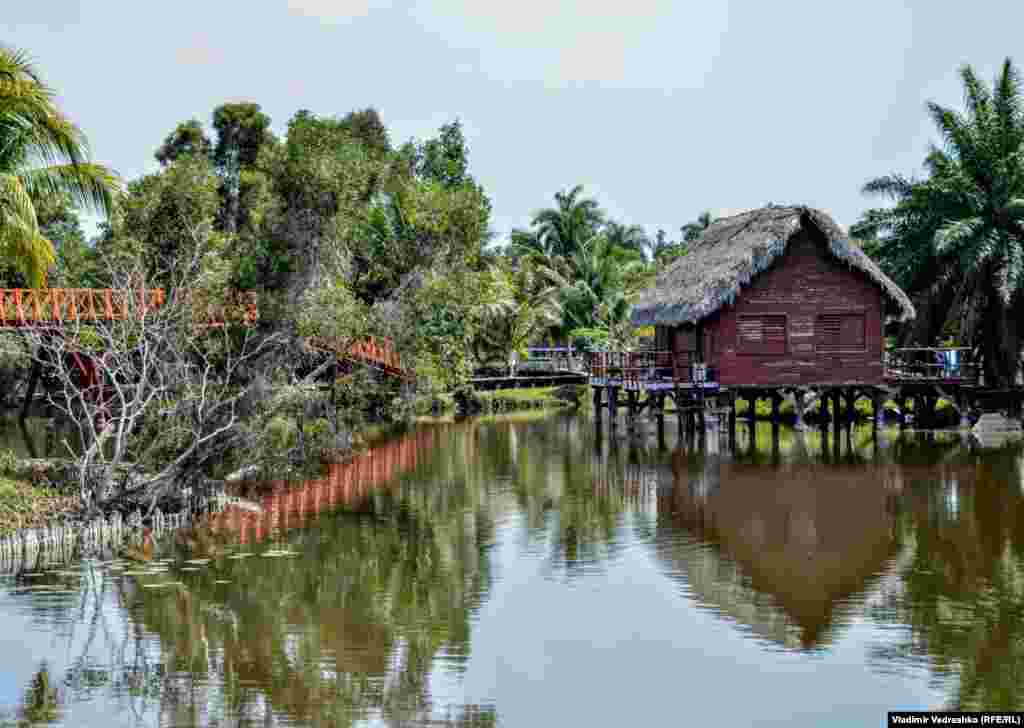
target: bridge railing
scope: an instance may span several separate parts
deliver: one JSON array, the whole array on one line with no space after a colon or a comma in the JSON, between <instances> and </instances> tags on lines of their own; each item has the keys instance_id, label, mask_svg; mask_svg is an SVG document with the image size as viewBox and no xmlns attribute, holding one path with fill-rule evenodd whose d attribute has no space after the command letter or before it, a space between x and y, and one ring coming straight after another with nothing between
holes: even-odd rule
<instances>
[{"instance_id":1,"label":"bridge railing","mask_svg":"<svg viewBox=\"0 0 1024 728\"><path fill-rule=\"evenodd\" d=\"M982 370L981 360L975 358L971 349L963 347L906 347L886 351L884 357L886 379L903 382L942 382L964 384L975 384L979 382Z\"/></svg>"},{"instance_id":2,"label":"bridge railing","mask_svg":"<svg viewBox=\"0 0 1024 728\"><path fill-rule=\"evenodd\" d=\"M164 289L83 289L51 288L47 289L0 289L0 326L44 326L71 323L125 320L162 307L168 301ZM206 326L222 326L228 319L253 323L259 318L255 294L248 292L232 292L222 301L214 301L207 293L183 291L179 293L192 306L195 323Z\"/></svg>"},{"instance_id":3,"label":"bridge railing","mask_svg":"<svg viewBox=\"0 0 1024 728\"><path fill-rule=\"evenodd\" d=\"M162 289L121 290L117 289L74 289L53 288L49 289L0 289L0 326L17 326L37 324L52 324L83 321L112 321L126 319L132 310L155 308L164 305L165 295Z\"/></svg>"}]
</instances>

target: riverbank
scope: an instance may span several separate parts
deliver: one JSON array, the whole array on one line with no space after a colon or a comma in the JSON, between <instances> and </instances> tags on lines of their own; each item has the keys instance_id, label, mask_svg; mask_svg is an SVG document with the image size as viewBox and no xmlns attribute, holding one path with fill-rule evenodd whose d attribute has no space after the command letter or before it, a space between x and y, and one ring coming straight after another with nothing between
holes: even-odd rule
<instances>
[{"instance_id":1,"label":"riverbank","mask_svg":"<svg viewBox=\"0 0 1024 728\"><path fill-rule=\"evenodd\" d=\"M493 415L534 410L549 410L571 408L576 408L586 404L587 400L583 395L584 386L570 385L523 388L474 392L462 397L446 394L430 398L423 398L417 403L415 410L417 415L438 417L457 414L466 415Z\"/></svg>"},{"instance_id":2,"label":"riverbank","mask_svg":"<svg viewBox=\"0 0 1024 728\"><path fill-rule=\"evenodd\" d=\"M26 479L21 479L8 475L0 475L0 536L5 536L26 528L37 528L52 524L57 520L70 518L79 511L79 500L78 496L49 483L34 483Z\"/></svg>"}]
</instances>

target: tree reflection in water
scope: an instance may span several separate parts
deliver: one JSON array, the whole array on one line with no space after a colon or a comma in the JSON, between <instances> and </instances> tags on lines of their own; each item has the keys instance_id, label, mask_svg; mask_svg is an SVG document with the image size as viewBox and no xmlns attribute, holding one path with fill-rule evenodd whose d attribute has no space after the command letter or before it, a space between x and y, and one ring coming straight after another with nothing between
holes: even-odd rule
<instances>
[{"instance_id":1,"label":"tree reflection in water","mask_svg":"<svg viewBox=\"0 0 1024 728\"><path fill-rule=\"evenodd\" d=\"M577 581L611 569L630 546L639 546L678 587L676 594L735 626L771 650L827 653L857 620L887 627L864 660L878 673L928 666L937 680L948 680L951 706L1021 708L1024 679L1024 519L1019 450L977 455L953 436L844 433L838 442L828 433L760 430L752 441L741 428L737 452L680 441L674 452L662 451L652 440L618 435L614 446L598 439L586 420L558 417L539 421L466 422L429 428L430 436L393 444L401 467L370 459L301 486L281 484L261 502L264 513L229 512L181 535L170 548L180 558L208 557L211 567L182 574L183 588L144 589L138 579L99 572L83 586L79 623L86 643L107 645L108 661L72 660L64 678L64 706L99 688L112 690L140 722L173 725L349 725L369 717L391 725L496 725L495 705L461 705L449 695L436 695L438 674L460 677L470 660L472 627L495 585L498 537L519 539L520 553L539 561L542 578ZM257 552L288 545L295 557L233 559L239 542ZM88 607L112 600L129 619L108 625L109 610Z\"/></svg>"}]
</instances>

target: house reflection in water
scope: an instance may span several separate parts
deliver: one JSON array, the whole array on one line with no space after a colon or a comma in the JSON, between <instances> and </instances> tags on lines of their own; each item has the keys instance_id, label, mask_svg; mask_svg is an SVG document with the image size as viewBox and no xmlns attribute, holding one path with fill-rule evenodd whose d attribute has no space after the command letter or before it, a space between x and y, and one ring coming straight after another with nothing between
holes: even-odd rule
<instances>
[{"instance_id":1,"label":"house reflection in water","mask_svg":"<svg viewBox=\"0 0 1024 728\"><path fill-rule=\"evenodd\" d=\"M847 467L806 462L769 466L738 463L719 456L676 453L671 464L659 466L656 553L665 569L684 583L689 595L704 607L733 620L759 637L788 648L811 649L830 643L833 632L863 600L874 580L889 568L899 549L895 529L896 495L881 465L875 478L863 466Z\"/></svg>"}]
</instances>

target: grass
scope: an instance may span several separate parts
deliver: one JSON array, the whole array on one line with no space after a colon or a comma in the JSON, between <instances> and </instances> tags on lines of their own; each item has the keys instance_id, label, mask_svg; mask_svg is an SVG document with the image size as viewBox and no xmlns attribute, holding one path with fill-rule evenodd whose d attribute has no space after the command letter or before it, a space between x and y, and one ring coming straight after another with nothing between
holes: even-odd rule
<instances>
[{"instance_id":1,"label":"grass","mask_svg":"<svg viewBox=\"0 0 1024 728\"><path fill-rule=\"evenodd\" d=\"M35 484L6 475L0 475L0 536L22 528L39 527L52 522L55 516L76 510L78 503L78 497L60 492L53 488Z\"/></svg>"},{"instance_id":2,"label":"grass","mask_svg":"<svg viewBox=\"0 0 1024 728\"><path fill-rule=\"evenodd\" d=\"M511 389L482 392L478 392L477 396L483 405L485 412L501 412L526 409L541 409L567 407L570 403L555 396L558 387L546 387Z\"/></svg>"}]
</instances>

